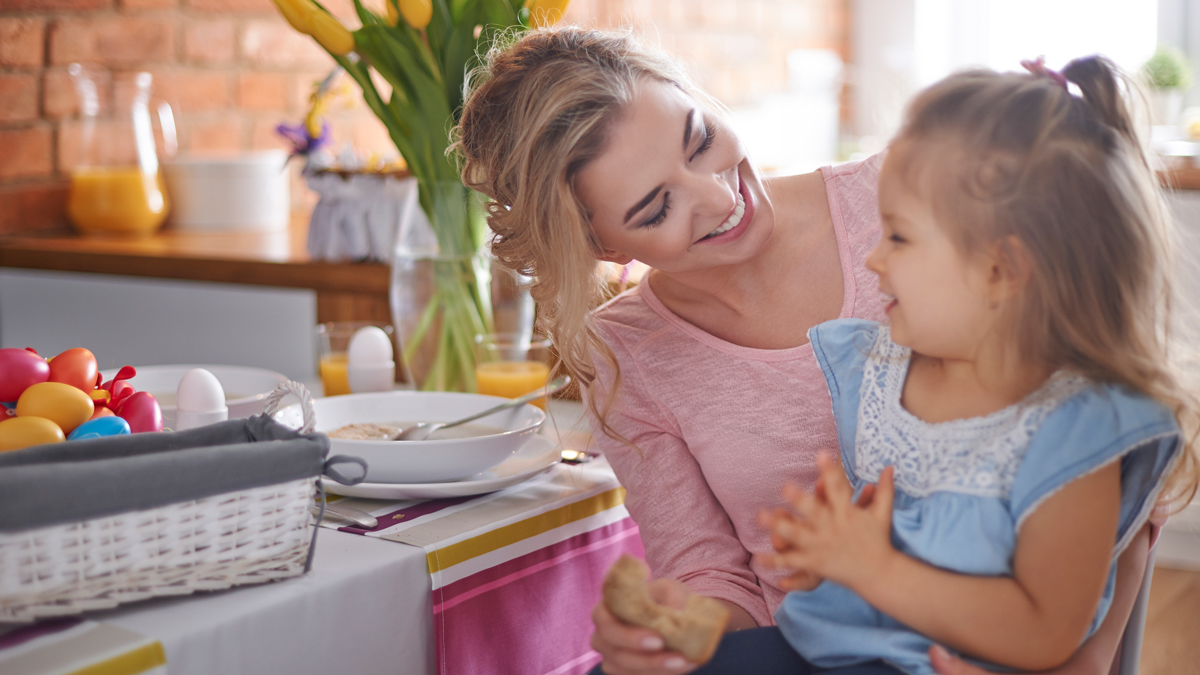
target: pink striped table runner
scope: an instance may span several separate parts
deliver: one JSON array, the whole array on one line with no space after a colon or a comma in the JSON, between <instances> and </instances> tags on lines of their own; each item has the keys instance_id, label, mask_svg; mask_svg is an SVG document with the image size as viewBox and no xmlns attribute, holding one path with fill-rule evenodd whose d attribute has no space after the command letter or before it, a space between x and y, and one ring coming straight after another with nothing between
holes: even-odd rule
<instances>
[{"instance_id":1,"label":"pink striped table runner","mask_svg":"<svg viewBox=\"0 0 1200 675\"><path fill-rule=\"evenodd\" d=\"M623 505L624 491L603 458L578 466L559 464L541 476L498 492L475 497L419 501L385 501L344 498L341 503L370 512L381 522L373 532L346 526L337 529L423 547L431 577L436 657L439 675L572 675L584 673L600 661L589 645L592 630L590 611L599 598L603 574L622 552L644 557L638 531Z\"/></svg>"}]
</instances>

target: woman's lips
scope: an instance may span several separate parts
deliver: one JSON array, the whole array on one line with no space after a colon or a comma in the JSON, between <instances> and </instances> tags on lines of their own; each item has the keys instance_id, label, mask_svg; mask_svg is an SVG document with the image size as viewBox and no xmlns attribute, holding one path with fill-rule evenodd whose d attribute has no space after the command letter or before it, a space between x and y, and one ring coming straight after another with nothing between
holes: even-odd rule
<instances>
[{"instance_id":1,"label":"woman's lips","mask_svg":"<svg viewBox=\"0 0 1200 675\"><path fill-rule=\"evenodd\" d=\"M887 304L885 308L885 313L890 313L897 305L897 299L892 299Z\"/></svg>"}]
</instances>

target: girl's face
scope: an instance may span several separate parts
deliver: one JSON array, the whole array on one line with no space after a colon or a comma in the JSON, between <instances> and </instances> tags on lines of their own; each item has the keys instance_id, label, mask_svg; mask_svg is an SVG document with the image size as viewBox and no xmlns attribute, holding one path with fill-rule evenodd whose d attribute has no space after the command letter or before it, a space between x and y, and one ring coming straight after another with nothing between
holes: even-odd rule
<instances>
[{"instance_id":1,"label":"girl's face","mask_svg":"<svg viewBox=\"0 0 1200 675\"><path fill-rule=\"evenodd\" d=\"M881 241L867 259L867 268L879 275L881 291L890 298L887 308L893 341L926 356L950 359L970 359L976 356L982 343L994 326L998 308L995 265L983 256L966 256L936 221L929 199L915 190L901 174L903 146L892 148L885 161L879 178L879 200L882 229Z\"/></svg>"},{"instance_id":2,"label":"girl's face","mask_svg":"<svg viewBox=\"0 0 1200 675\"><path fill-rule=\"evenodd\" d=\"M736 137L724 123L675 86L647 78L640 82L634 100L611 125L605 150L578 173L576 188L590 215L592 228L603 250L600 258L620 263L635 259L664 272L689 272L744 261L762 248L773 230L774 216L761 184Z\"/></svg>"}]
</instances>

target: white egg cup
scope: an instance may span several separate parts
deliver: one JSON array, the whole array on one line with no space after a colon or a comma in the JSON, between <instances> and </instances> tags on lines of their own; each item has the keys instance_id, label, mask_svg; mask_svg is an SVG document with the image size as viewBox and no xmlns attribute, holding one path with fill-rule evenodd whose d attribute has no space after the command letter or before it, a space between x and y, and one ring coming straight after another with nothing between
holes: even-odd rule
<instances>
[{"instance_id":1,"label":"white egg cup","mask_svg":"<svg viewBox=\"0 0 1200 675\"><path fill-rule=\"evenodd\" d=\"M363 393L391 391L393 388L395 368L394 361L389 361L384 364L357 368L348 366L347 373L348 384L352 393Z\"/></svg>"}]
</instances>

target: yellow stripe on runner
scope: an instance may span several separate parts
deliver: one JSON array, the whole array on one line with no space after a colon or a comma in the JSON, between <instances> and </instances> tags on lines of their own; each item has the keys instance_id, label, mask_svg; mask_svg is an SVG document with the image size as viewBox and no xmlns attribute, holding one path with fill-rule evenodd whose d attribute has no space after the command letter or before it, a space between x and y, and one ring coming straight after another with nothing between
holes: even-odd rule
<instances>
[{"instance_id":1,"label":"yellow stripe on runner","mask_svg":"<svg viewBox=\"0 0 1200 675\"><path fill-rule=\"evenodd\" d=\"M69 675L136 675L167 664L165 653L160 642L155 641L118 655L104 661L92 664L71 672Z\"/></svg>"},{"instance_id":2,"label":"yellow stripe on runner","mask_svg":"<svg viewBox=\"0 0 1200 675\"><path fill-rule=\"evenodd\" d=\"M622 486L480 535L427 553L427 563L431 574L508 545L597 514L623 504L626 491Z\"/></svg>"}]
</instances>

